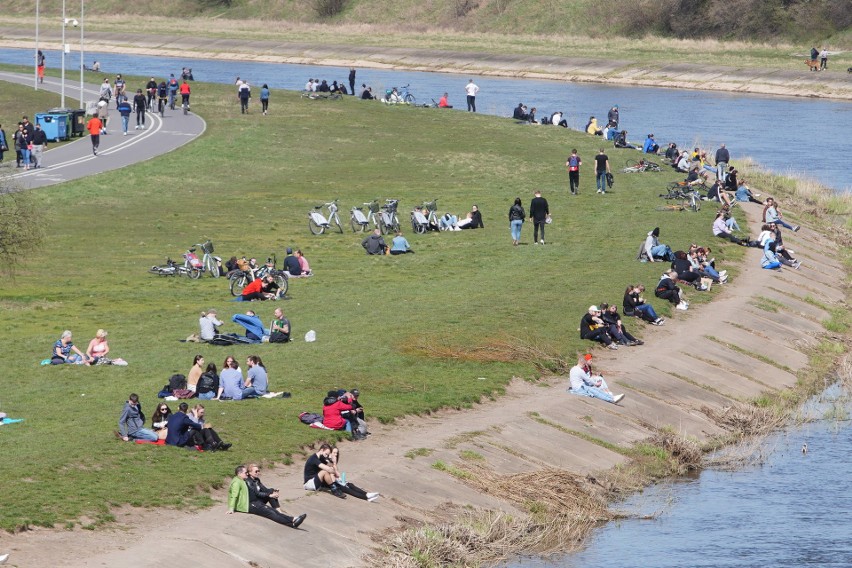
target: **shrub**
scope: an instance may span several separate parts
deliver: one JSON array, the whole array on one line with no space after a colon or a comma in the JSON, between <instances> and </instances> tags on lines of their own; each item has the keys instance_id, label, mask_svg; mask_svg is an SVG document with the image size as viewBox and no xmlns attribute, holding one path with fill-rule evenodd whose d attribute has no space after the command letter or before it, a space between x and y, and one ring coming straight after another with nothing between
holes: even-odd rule
<instances>
[{"instance_id":1,"label":"shrub","mask_svg":"<svg viewBox=\"0 0 852 568\"><path fill-rule=\"evenodd\" d=\"M331 18L341 13L346 5L346 0L314 0L313 5L315 11L318 17L323 18Z\"/></svg>"}]
</instances>

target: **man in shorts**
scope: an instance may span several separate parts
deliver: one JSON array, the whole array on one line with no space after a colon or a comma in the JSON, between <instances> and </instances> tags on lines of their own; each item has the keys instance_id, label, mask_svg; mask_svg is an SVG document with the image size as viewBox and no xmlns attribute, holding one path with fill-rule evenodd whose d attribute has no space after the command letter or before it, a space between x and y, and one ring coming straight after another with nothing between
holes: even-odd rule
<instances>
[{"instance_id":1,"label":"man in shorts","mask_svg":"<svg viewBox=\"0 0 852 568\"><path fill-rule=\"evenodd\" d=\"M335 496L341 498L345 498L343 492L337 487L336 482L341 477L335 466L330 462L329 457L331 453L331 448L329 444L323 443L315 454L311 455L306 462L304 469L304 489L310 491L319 491L323 489L327 489Z\"/></svg>"}]
</instances>

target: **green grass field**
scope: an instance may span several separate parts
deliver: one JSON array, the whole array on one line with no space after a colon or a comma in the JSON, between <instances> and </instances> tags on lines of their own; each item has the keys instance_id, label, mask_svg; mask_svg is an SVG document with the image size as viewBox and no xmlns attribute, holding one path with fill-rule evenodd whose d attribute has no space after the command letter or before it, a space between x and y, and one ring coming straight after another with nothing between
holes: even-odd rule
<instances>
[{"instance_id":1,"label":"green grass field","mask_svg":"<svg viewBox=\"0 0 852 568\"><path fill-rule=\"evenodd\" d=\"M537 344L568 359L594 346L578 339L578 320L591 303L620 302L626 283L641 282L652 288L664 267L635 262L638 244L655 225L675 251L693 242L712 244L717 259L735 279L741 248L720 246L709 232L715 209L708 205L699 212L655 212L664 183L678 177L672 173L618 175L611 195L595 195L592 170L599 139L558 128L522 126L502 118L347 100L309 101L292 92L273 91L269 117L261 116L256 105L243 116L229 86L194 84L192 107L208 121L204 137L158 160L33 192L45 215L46 243L10 277L0 279L0 364L5 371L0 387L0 410L26 422L0 429L0 475L11 488L0 499L0 528L30 525L96 524L110 520L110 506L173 507L208 504L210 488L220 487L235 463L251 460L282 462L322 435L297 421L300 411L320 412L323 393L334 387L359 388L369 416L383 421L445 407L466 407L500 393L512 376L535 378L535 366L524 360L495 362L447 358L431 351L475 347L510 338L516 344ZM174 372L186 373L196 352L220 366L226 355L261 355L269 371L272 389L292 391L292 399L207 403L208 419L234 448L228 453L200 454L179 449L121 444L111 434L128 393L139 392L150 421L156 393ZM206 238L213 239L218 255L283 256L286 246L301 247L317 275L292 282L289 302L232 304L225 279L174 279L148 275L148 268ZM350 206L374 199L400 198L400 216L416 255L368 258L354 233L310 235L306 215L313 205L339 197L345 225ZM179 342L197 329L199 312L215 306L223 319L252 307L268 322L279 305L291 320L297 342L225 348ZM129 367L39 367L63 329L70 329L83 350L98 328L108 329L112 355L127 359ZM413 235L407 221L412 206L438 197L440 212L464 213L476 202L484 214L485 230ZM525 224L522 246L512 248L506 213L516 195L528 206L534 189L542 189L553 215L546 246L532 245L531 224ZM2 85L3 121L29 110L31 89ZM579 197L569 196L564 162L573 146L584 159ZM638 152L607 149L616 169ZM628 327L646 339L655 329L629 321ZM726 291L716 286L710 294L687 293L697 303ZM318 333L315 344L300 340L310 328ZM669 306L653 299L658 311L669 316ZM223 331L238 331L229 321Z\"/></svg>"}]
</instances>

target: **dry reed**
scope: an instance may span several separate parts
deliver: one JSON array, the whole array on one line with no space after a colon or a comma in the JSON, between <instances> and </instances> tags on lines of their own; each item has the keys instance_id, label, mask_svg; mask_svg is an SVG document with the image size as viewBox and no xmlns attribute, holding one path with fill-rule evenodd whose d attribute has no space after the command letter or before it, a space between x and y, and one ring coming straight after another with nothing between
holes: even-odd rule
<instances>
[{"instance_id":1,"label":"dry reed","mask_svg":"<svg viewBox=\"0 0 852 568\"><path fill-rule=\"evenodd\" d=\"M409 343L401 346L402 350L407 353L441 359L483 362L526 362L534 365L538 371L559 374L565 374L572 366L553 347L541 341L524 339L510 336L492 339L481 345L469 346L449 342L440 338L418 336L411 339Z\"/></svg>"}]
</instances>

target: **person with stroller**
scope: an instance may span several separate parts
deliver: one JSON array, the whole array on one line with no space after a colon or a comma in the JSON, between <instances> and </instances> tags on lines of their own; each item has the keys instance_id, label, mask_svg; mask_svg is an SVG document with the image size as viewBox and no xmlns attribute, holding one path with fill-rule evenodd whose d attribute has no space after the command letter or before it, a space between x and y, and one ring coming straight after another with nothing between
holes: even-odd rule
<instances>
[{"instance_id":1,"label":"person with stroller","mask_svg":"<svg viewBox=\"0 0 852 568\"><path fill-rule=\"evenodd\" d=\"M570 385L569 392L582 396L597 398L611 403L616 404L624 398L624 394L614 395L606 383L601 375L592 375L591 372L590 362L592 358L592 354L587 354L578 358L577 365L571 368L569 372Z\"/></svg>"}]
</instances>

